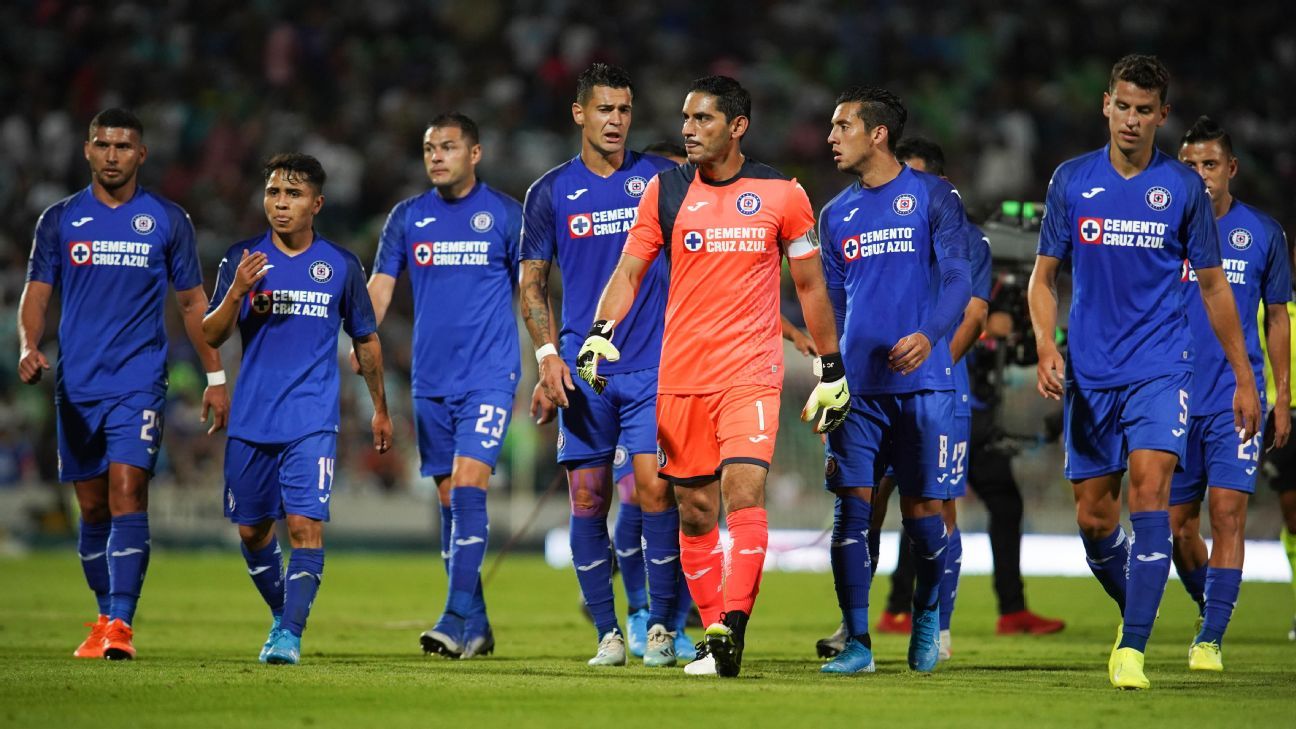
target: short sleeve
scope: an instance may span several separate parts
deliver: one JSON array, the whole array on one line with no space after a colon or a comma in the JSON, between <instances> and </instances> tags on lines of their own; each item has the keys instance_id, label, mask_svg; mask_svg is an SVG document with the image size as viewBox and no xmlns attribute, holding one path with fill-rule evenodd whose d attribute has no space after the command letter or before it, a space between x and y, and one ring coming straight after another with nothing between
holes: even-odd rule
<instances>
[{"instance_id":1,"label":"short sleeve","mask_svg":"<svg viewBox=\"0 0 1296 729\"><path fill-rule=\"evenodd\" d=\"M512 197L504 197L503 202L506 208L505 247L506 255L511 274L511 278L515 283L519 281L518 270L520 260L521 240L523 223L522 208Z\"/></svg>"},{"instance_id":2,"label":"short sleeve","mask_svg":"<svg viewBox=\"0 0 1296 729\"><path fill-rule=\"evenodd\" d=\"M968 259L968 237L967 230L970 226L961 200L955 188L943 182L931 188L931 198L929 203L931 235L934 251L938 262L950 258Z\"/></svg>"},{"instance_id":3,"label":"short sleeve","mask_svg":"<svg viewBox=\"0 0 1296 729\"><path fill-rule=\"evenodd\" d=\"M224 299L232 284L237 266L237 261L231 261L229 257L235 254L232 248L220 262L218 268L215 286L208 304L207 315L217 308Z\"/></svg>"},{"instance_id":4,"label":"short sleeve","mask_svg":"<svg viewBox=\"0 0 1296 729\"><path fill-rule=\"evenodd\" d=\"M834 289L845 289L845 281L844 261L840 245L836 240L827 223L829 206L825 206L820 212L818 224L818 235L821 245L821 260L827 287Z\"/></svg>"},{"instance_id":5,"label":"short sleeve","mask_svg":"<svg viewBox=\"0 0 1296 729\"><path fill-rule=\"evenodd\" d=\"M1037 254L1062 259L1067 258L1072 249L1072 240L1069 209L1066 199L1067 179L1062 169L1058 167L1049 183L1046 195L1045 206L1037 248Z\"/></svg>"},{"instance_id":6,"label":"short sleeve","mask_svg":"<svg viewBox=\"0 0 1296 729\"><path fill-rule=\"evenodd\" d=\"M669 244L663 240L659 214L660 174L650 180L639 202L636 217L627 237L623 252L651 263L659 254L663 245Z\"/></svg>"},{"instance_id":7,"label":"short sleeve","mask_svg":"<svg viewBox=\"0 0 1296 729\"><path fill-rule=\"evenodd\" d=\"M1266 304L1280 304L1290 300L1292 287L1291 268L1287 254L1287 241L1284 231L1275 223L1271 223L1268 238L1269 247L1267 252L1263 283L1263 298Z\"/></svg>"},{"instance_id":8,"label":"short sleeve","mask_svg":"<svg viewBox=\"0 0 1296 729\"><path fill-rule=\"evenodd\" d=\"M552 202L552 175L546 175L535 182L528 190L524 199L523 207L519 259L524 260L551 260L555 257L557 245L554 226L554 214Z\"/></svg>"},{"instance_id":9,"label":"short sleeve","mask_svg":"<svg viewBox=\"0 0 1296 729\"><path fill-rule=\"evenodd\" d=\"M793 241L811 232L816 238L814 213L806 192L800 183L793 179L788 182L788 191L784 204L780 224L779 239L785 243ZM809 250L799 250L794 252L791 248L787 249L790 258L804 258L817 252L817 246L812 245Z\"/></svg>"},{"instance_id":10,"label":"short sleeve","mask_svg":"<svg viewBox=\"0 0 1296 729\"><path fill-rule=\"evenodd\" d=\"M350 254L347 258L347 276L340 308L343 318L343 328L350 337L354 339L366 336L377 330L377 324L370 297L366 287L366 277L361 262Z\"/></svg>"},{"instance_id":11,"label":"short sleeve","mask_svg":"<svg viewBox=\"0 0 1296 729\"><path fill-rule=\"evenodd\" d=\"M374 264L375 272L398 278L406 267L408 247L406 239L406 226L408 211L411 203L408 199L392 209L382 229Z\"/></svg>"},{"instance_id":12,"label":"short sleeve","mask_svg":"<svg viewBox=\"0 0 1296 729\"><path fill-rule=\"evenodd\" d=\"M969 251L969 259L972 289L971 295L989 303L991 297L992 275L991 268L992 266L990 244L989 240L977 226L968 223L969 235L968 241Z\"/></svg>"},{"instance_id":13,"label":"short sleeve","mask_svg":"<svg viewBox=\"0 0 1296 729\"><path fill-rule=\"evenodd\" d=\"M1187 256L1194 269L1220 267L1222 263L1217 226L1207 190L1204 181L1193 174L1188 186L1183 220L1180 227L1187 252Z\"/></svg>"},{"instance_id":14,"label":"short sleeve","mask_svg":"<svg viewBox=\"0 0 1296 729\"><path fill-rule=\"evenodd\" d=\"M189 215L177 207L168 210L171 224L171 232L167 242L167 260L168 274L175 291L186 291L202 285L201 265L197 251L195 230Z\"/></svg>"},{"instance_id":15,"label":"short sleeve","mask_svg":"<svg viewBox=\"0 0 1296 729\"><path fill-rule=\"evenodd\" d=\"M61 272L62 256L60 233L62 214L62 205L54 205L43 212L36 225L28 267L26 280L55 285L58 281Z\"/></svg>"}]
</instances>

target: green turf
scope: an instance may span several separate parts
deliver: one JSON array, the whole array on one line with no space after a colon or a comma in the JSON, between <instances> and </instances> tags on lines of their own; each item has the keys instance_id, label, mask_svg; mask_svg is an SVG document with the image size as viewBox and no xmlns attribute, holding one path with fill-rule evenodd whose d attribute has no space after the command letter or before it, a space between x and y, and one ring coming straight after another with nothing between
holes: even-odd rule
<instances>
[{"instance_id":1,"label":"green turf","mask_svg":"<svg viewBox=\"0 0 1296 729\"><path fill-rule=\"evenodd\" d=\"M829 575L767 574L751 629L742 676L735 680L685 677L680 669L590 668L584 664L595 648L595 632L578 613L574 575L550 569L533 557L510 558L486 591L499 645L499 655L460 663L421 655L415 638L438 616L445 580L436 556L331 554L297 667L268 667L255 662L269 620L237 553L155 552L137 622L139 659L132 663L75 660L70 656L94 607L71 550L0 562L0 725L43 727L300 727L681 726L875 726L939 725L944 726L1232 726L1290 726L1296 701L1296 646L1287 641L1291 594L1288 586L1246 584L1225 646L1226 674L1189 674L1185 658L1194 612L1178 584L1170 584L1147 661L1153 691L1123 694L1108 687L1105 668L1116 612L1098 586L1090 579L1031 579L1028 592L1034 609L1069 620L1065 633L1044 637L996 637L990 582L982 577L964 579L954 623L953 660L929 676L914 675L904 665L905 638L876 637L877 674L835 678L818 675L813 641L835 629L836 611ZM879 579L873 602L880 605L886 581Z\"/></svg>"}]
</instances>

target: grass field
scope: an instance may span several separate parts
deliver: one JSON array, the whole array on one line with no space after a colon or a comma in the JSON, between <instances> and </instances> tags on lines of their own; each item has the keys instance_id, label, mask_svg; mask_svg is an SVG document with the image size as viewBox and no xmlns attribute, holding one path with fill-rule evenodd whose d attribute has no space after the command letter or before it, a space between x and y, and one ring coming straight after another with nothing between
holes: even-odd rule
<instances>
[{"instance_id":1,"label":"grass field","mask_svg":"<svg viewBox=\"0 0 1296 729\"><path fill-rule=\"evenodd\" d=\"M818 674L813 641L834 629L837 618L829 575L772 573L765 577L740 679L688 678L678 669L588 668L597 638L577 610L575 578L532 557L510 557L486 590L499 647L493 657L457 662L422 655L415 639L436 618L444 596L444 577L436 555L331 554L297 667L270 667L255 662L269 620L238 554L155 552L136 624L139 659L130 664L71 659L94 607L71 549L0 562L0 725L32 727L272 727L667 726L882 726L1231 726L1291 726L1296 712L1296 646L1286 640L1292 597L1287 585L1246 584L1224 648L1226 674L1190 674L1185 665L1194 612L1178 583L1170 584L1147 660L1153 691L1125 694L1109 688L1104 668L1117 615L1097 584L1087 579L1032 579L1027 590L1034 609L1069 620L1067 631L1047 637L996 637L989 579L965 579L953 627L954 659L927 677L906 670L904 637L876 636L877 674L834 678ZM886 580L877 580L873 604L880 605Z\"/></svg>"}]
</instances>

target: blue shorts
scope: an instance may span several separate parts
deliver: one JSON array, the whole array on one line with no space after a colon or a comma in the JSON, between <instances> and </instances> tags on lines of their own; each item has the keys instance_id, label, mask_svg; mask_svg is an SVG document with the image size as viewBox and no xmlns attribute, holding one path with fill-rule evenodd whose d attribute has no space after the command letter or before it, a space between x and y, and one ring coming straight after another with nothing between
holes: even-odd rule
<instances>
[{"instance_id":1,"label":"blue shorts","mask_svg":"<svg viewBox=\"0 0 1296 729\"><path fill-rule=\"evenodd\" d=\"M231 437L227 440L224 471L226 481L224 515L238 525L254 525L265 521L283 519L287 513L323 521L329 521L329 504L333 482L337 434L330 431L320 431L288 443L260 444Z\"/></svg>"},{"instance_id":2,"label":"blue shorts","mask_svg":"<svg viewBox=\"0 0 1296 729\"><path fill-rule=\"evenodd\" d=\"M923 391L896 395L856 396L852 398L851 411L843 425L828 435L826 446L825 487L830 490L841 488L874 487L891 466L894 470L898 491L903 496L943 500L957 497L950 477L956 453L954 427L954 395L952 391ZM966 464L966 447L963 447L961 463ZM965 488L965 479L960 475L959 482Z\"/></svg>"},{"instance_id":3,"label":"blue shorts","mask_svg":"<svg viewBox=\"0 0 1296 729\"><path fill-rule=\"evenodd\" d=\"M1183 471L1173 475L1170 497L1170 505L1201 502L1208 486L1224 488L1254 494L1263 440L1263 431L1243 442L1234 428L1234 416L1230 410L1209 415L1191 417L1185 455L1181 461ZM1261 412L1266 412L1262 398Z\"/></svg>"},{"instance_id":4,"label":"blue shorts","mask_svg":"<svg viewBox=\"0 0 1296 729\"><path fill-rule=\"evenodd\" d=\"M468 457L495 468L511 417L514 398L513 392L498 390L477 390L461 394L442 397L414 397L416 432L421 463L420 474L425 477L445 477L452 472L454 458L461 456Z\"/></svg>"},{"instance_id":5,"label":"blue shorts","mask_svg":"<svg viewBox=\"0 0 1296 729\"><path fill-rule=\"evenodd\" d=\"M950 488L950 498L960 498L966 495L967 483L967 471L971 424L971 414L961 414L954 417L954 425L948 445L949 451L946 462L948 467L945 474Z\"/></svg>"},{"instance_id":6,"label":"blue shorts","mask_svg":"<svg viewBox=\"0 0 1296 729\"><path fill-rule=\"evenodd\" d=\"M137 467L152 473L155 468L162 437L165 397L147 392L133 392L117 398L75 403L56 398L59 480L65 482L87 480L107 473L110 463L119 463Z\"/></svg>"},{"instance_id":7,"label":"blue shorts","mask_svg":"<svg viewBox=\"0 0 1296 729\"><path fill-rule=\"evenodd\" d=\"M1066 386L1064 404L1065 477L1074 481L1126 471L1129 452L1135 450L1159 450L1175 454L1183 462L1189 422L1188 405L1192 382L1191 372L1183 372L1111 388L1085 389L1069 381Z\"/></svg>"},{"instance_id":8,"label":"blue shorts","mask_svg":"<svg viewBox=\"0 0 1296 729\"><path fill-rule=\"evenodd\" d=\"M557 449L557 462L568 467L579 467L613 462L618 443L625 447L629 456L657 452L657 429L656 410L658 369L650 368L608 376L608 384L602 395L596 394L581 378L573 377L576 389L567 392L569 406L558 410L559 431Z\"/></svg>"}]
</instances>

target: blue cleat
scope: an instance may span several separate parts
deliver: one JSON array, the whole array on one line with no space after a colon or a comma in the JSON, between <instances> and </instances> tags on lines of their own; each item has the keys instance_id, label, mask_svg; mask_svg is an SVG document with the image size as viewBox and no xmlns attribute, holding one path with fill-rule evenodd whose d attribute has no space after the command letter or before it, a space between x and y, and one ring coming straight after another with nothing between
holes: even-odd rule
<instances>
[{"instance_id":1,"label":"blue cleat","mask_svg":"<svg viewBox=\"0 0 1296 729\"><path fill-rule=\"evenodd\" d=\"M939 608L923 610L914 610L908 654L908 666L915 671L928 673L934 670L939 660L940 649L939 628Z\"/></svg>"},{"instance_id":2,"label":"blue cleat","mask_svg":"<svg viewBox=\"0 0 1296 729\"><path fill-rule=\"evenodd\" d=\"M273 644L280 629L281 619L280 615L274 615L272 624L268 636L259 653L259 661L263 663L267 663L267 656Z\"/></svg>"},{"instance_id":3,"label":"blue cleat","mask_svg":"<svg viewBox=\"0 0 1296 729\"><path fill-rule=\"evenodd\" d=\"M675 654L679 660L686 663L696 660L698 655L696 646L689 637L682 630L678 630L675 640Z\"/></svg>"},{"instance_id":4,"label":"blue cleat","mask_svg":"<svg viewBox=\"0 0 1296 729\"><path fill-rule=\"evenodd\" d=\"M627 647L630 654L636 657L643 657L646 652L648 627L647 622L650 616L648 609L644 608L629 613L627 620Z\"/></svg>"},{"instance_id":5,"label":"blue cleat","mask_svg":"<svg viewBox=\"0 0 1296 729\"><path fill-rule=\"evenodd\" d=\"M463 643L463 649L460 659L469 659L474 657L491 655L495 649L495 640L491 628L487 624L483 633L474 635L466 633Z\"/></svg>"},{"instance_id":6,"label":"blue cleat","mask_svg":"<svg viewBox=\"0 0 1296 729\"><path fill-rule=\"evenodd\" d=\"M823 673L836 674L875 673L875 663L871 649L852 637L846 641L842 650L833 660L822 666L820 670Z\"/></svg>"},{"instance_id":7,"label":"blue cleat","mask_svg":"<svg viewBox=\"0 0 1296 729\"><path fill-rule=\"evenodd\" d=\"M266 663L273 665L295 665L299 663L300 657L300 647L301 639L285 629L278 629L275 634L270 646L266 653Z\"/></svg>"}]
</instances>

